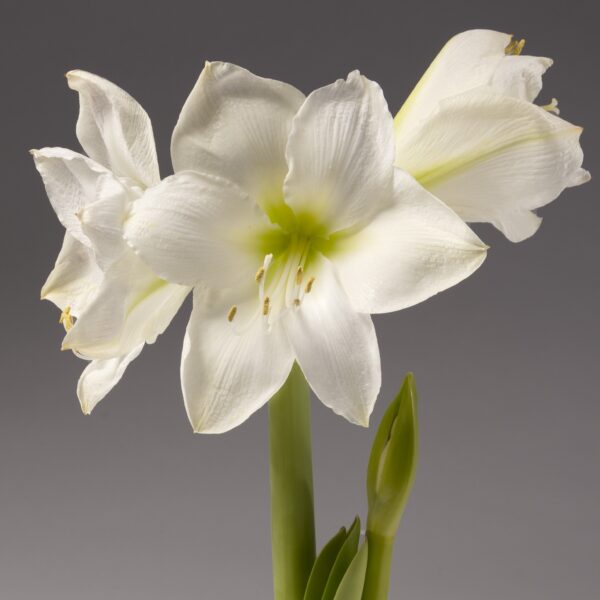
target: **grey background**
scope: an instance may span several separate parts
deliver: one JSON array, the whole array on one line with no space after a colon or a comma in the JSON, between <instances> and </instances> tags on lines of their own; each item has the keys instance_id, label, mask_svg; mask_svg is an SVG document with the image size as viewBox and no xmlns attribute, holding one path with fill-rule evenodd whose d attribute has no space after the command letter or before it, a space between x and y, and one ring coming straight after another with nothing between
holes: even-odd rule
<instances>
[{"instance_id":1,"label":"grey background","mask_svg":"<svg viewBox=\"0 0 600 600\"><path fill-rule=\"evenodd\" d=\"M59 250L62 230L51 210L27 150L49 144L78 149L74 131L78 102L62 76L70 68L84 68L111 79L136 97L153 118L163 174L170 173L169 138L179 110L207 58L234 61L262 75L283 79L308 92L357 68L382 84L394 113L437 51L452 34L474 27L489 27L527 37L528 51L557 59L546 79L542 99L558 98L564 117L586 127L583 139L587 167L596 174L599 150L597 13L590 1L404 2L113 2L13 2L4 0L0 28L2 151L1 317L0 488L0 598L8 600L101 600L266 599L271 597L266 410L260 411L239 429L218 437L193 436L186 419L179 389L178 364L188 304L168 331L133 364L123 381L89 418L80 413L74 389L82 363L59 349L61 334L56 308L39 300L39 290ZM541 212L546 220L537 236L516 246L486 226L477 230L492 248L482 269L461 285L413 309L376 318L383 359L384 387L372 423L378 420L407 370L415 371L419 387L422 447L418 479L397 541L391 597L418 600L591 600L600 590L600 516L598 367L600 287L597 184L570 190ZM358 429L313 401L316 502L320 544L358 512L365 517L363 477L373 431Z\"/></svg>"}]
</instances>

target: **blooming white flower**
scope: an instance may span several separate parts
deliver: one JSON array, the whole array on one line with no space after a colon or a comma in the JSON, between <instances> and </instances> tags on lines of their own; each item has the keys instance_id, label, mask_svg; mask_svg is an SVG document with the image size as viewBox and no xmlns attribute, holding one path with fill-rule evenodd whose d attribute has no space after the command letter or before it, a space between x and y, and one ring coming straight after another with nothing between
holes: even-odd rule
<instances>
[{"instance_id":1,"label":"blooming white flower","mask_svg":"<svg viewBox=\"0 0 600 600\"><path fill-rule=\"evenodd\" d=\"M152 128L148 116L136 101L115 85L97 76L81 71L70 71L67 76L69 86L79 92L80 111L76 129L78 138L87 156L62 148L47 148L32 151L36 166L42 177L51 203L66 232L56 264L42 290L42 298L54 302L62 311L60 320L66 330L62 349L72 349L80 357L92 360L80 376L77 391L83 412L89 413L120 379L129 363L139 355L145 343L152 343L167 326L190 289L158 279L127 246L122 237L122 224L131 206L146 189L159 183L160 179Z\"/></svg>"},{"instance_id":2,"label":"blooming white flower","mask_svg":"<svg viewBox=\"0 0 600 600\"><path fill-rule=\"evenodd\" d=\"M380 361L375 332L369 313L391 312L415 304L464 279L483 262L487 248L461 219L394 164L395 151L393 121L379 86L354 71L347 79L317 90L307 98L290 85L258 77L232 64L207 63L181 114L173 136L172 155L176 174L150 189L136 202L125 226L125 239L159 276L179 284L195 286L193 311L186 333L182 361L182 385L188 415L196 432L221 433L243 422L281 387L296 360L316 394L325 404L354 423L366 425L380 387Z\"/></svg>"},{"instance_id":3,"label":"blooming white flower","mask_svg":"<svg viewBox=\"0 0 600 600\"><path fill-rule=\"evenodd\" d=\"M544 107L533 104L542 87L542 76L553 62L547 58L521 55L525 40L513 40L511 35L487 30L471 30L455 36L444 46L395 117L396 145L396 165L412 174L422 185L456 211L466 222L490 222L513 241L520 241L532 235L539 227L542 219L532 211L552 201L567 187L578 185L589 180L590 174L582 168L583 155L579 142L582 129L559 118L556 99Z\"/></svg>"}]
</instances>

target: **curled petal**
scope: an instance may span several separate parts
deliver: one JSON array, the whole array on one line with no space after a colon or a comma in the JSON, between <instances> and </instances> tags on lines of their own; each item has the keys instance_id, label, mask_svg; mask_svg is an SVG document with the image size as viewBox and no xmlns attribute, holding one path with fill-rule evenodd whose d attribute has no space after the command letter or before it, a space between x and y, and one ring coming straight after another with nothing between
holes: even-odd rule
<instances>
[{"instance_id":1,"label":"curled petal","mask_svg":"<svg viewBox=\"0 0 600 600\"><path fill-rule=\"evenodd\" d=\"M120 177L125 177L141 187L148 187L158 182L160 177L152 127L149 117L136 100L116 85L100 77L81 70L74 70L67 73L68 86L79 93L80 103L80 111L76 129L78 138L86 153L93 159Z\"/></svg>"},{"instance_id":2,"label":"curled petal","mask_svg":"<svg viewBox=\"0 0 600 600\"><path fill-rule=\"evenodd\" d=\"M112 389L120 380L129 364L140 354L145 344L142 344L135 348L128 354L124 356L113 358L92 360L84 370L78 382L77 389L77 393L83 413L90 414L95 407Z\"/></svg>"},{"instance_id":3,"label":"curled petal","mask_svg":"<svg viewBox=\"0 0 600 600\"><path fill-rule=\"evenodd\" d=\"M81 243L87 246L91 246L91 242L82 230L79 216L84 207L103 198L109 198L126 196L127 192L122 184L112 173L96 162L83 155L61 148L44 148L40 150L32 150L36 167L42 177L50 202L60 221L70 234Z\"/></svg>"}]
</instances>

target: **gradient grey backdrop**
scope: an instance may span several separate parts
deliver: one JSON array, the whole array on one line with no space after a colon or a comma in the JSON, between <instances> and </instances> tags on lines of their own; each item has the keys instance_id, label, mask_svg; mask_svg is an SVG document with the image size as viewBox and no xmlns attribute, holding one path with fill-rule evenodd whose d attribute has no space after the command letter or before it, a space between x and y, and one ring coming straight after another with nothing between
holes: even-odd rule
<instances>
[{"instance_id":1,"label":"gradient grey backdrop","mask_svg":"<svg viewBox=\"0 0 600 600\"><path fill-rule=\"evenodd\" d=\"M234 61L259 74L286 80L307 92L358 68L383 86L393 113L446 39L461 30L485 26L527 37L529 52L554 57L557 62L546 78L542 100L558 97L564 118L585 126L586 165L596 176L599 150L598 15L589 1L406 2L220 2L4 1L0 27L2 144L1 328L0 479L0 598L8 600L101 600L268 599L271 595L266 410L261 411L237 430L218 437L193 436L185 416L178 379L180 345L190 305L186 305L170 329L131 366L124 380L89 418L80 413L74 386L83 363L58 349L62 334L55 307L39 301L39 290L54 261L64 233L50 207L27 150L49 144L78 149L74 131L78 98L67 88L63 72L80 67L111 79L137 97L153 119L163 174L170 173L169 138L179 110L207 58ZM492 247L483 269L461 285L413 309L375 318L382 350L384 385L373 419L376 424L406 370L415 370L420 391L422 449L418 479L398 539L391 598L413 600L592 600L600 590L599 369L599 206L595 181L582 188L572 189L542 211L545 221L535 238L515 246L487 226L477 230ZM358 512L365 516L363 475L373 433L348 424L314 401L315 497L320 544Z\"/></svg>"}]
</instances>

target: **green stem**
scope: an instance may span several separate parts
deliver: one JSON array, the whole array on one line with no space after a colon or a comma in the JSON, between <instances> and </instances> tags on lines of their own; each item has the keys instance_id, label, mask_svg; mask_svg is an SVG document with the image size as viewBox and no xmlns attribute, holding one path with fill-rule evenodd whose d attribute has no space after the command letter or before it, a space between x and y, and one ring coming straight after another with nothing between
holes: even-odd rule
<instances>
[{"instance_id":1,"label":"green stem","mask_svg":"<svg viewBox=\"0 0 600 600\"><path fill-rule=\"evenodd\" d=\"M275 600L302 600L309 575L315 559L315 538L310 413L310 397L308 385L299 367L295 364L285 384L269 402L270 464L272 539L272 557Z\"/></svg>"},{"instance_id":2,"label":"green stem","mask_svg":"<svg viewBox=\"0 0 600 600\"><path fill-rule=\"evenodd\" d=\"M383 536L367 530L368 548L368 559L366 575L362 599L365 600L388 600L388 595L390 579L391 565L393 550L394 538Z\"/></svg>"}]
</instances>

